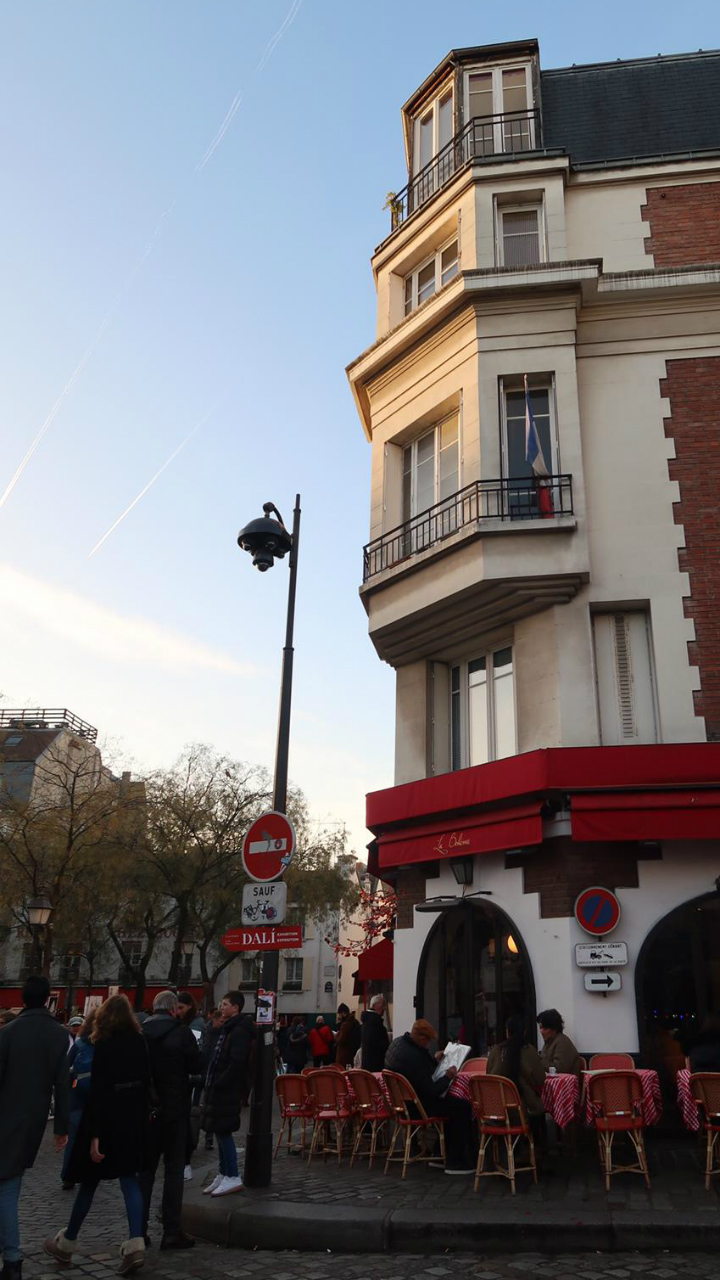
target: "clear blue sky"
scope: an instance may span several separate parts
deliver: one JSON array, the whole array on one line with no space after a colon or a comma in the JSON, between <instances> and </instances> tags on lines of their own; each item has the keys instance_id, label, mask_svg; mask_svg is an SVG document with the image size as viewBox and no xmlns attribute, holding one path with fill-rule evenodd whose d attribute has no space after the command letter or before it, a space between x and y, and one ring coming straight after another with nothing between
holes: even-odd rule
<instances>
[{"instance_id":1,"label":"clear blue sky","mask_svg":"<svg viewBox=\"0 0 720 1280\"><path fill-rule=\"evenodd\" d=\"M404 185L399 106L451 47L538 36L543 67L692 50L717 44L717 5L709 3L499 4L401 0L306 0L259 72L262 56L291 9L290 0L130 0L102 5L95 0L5 0L0 7L0 111L3 125L0 245L3 305L0 309L0 494L86 351L92 351L0 513L0 689L5 705L65 705L92 722L140 767L170 762L187 740L203 740L250 761L272 764L287 572L284 565L261 577L234 545L237 529L271 498L289 521L296 489L303 497L292 773L318 814L346 821L361 847L364 792L392 782L393 674L373 653L357 594L369 507L369 452L347 386L343 367L374 339L374 296L368 256L387 231L386 192ZM144 498L91 560L91 548L209 409L212 415ZM239 90L244 99L206 167L198 166Z\"/></svg>"}]
</instances>

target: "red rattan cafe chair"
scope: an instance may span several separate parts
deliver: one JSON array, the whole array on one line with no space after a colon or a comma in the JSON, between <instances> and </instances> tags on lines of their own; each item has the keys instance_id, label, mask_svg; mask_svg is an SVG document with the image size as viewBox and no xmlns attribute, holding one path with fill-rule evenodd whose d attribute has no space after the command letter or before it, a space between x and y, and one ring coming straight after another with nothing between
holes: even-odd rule
<instances>
[{"instance_id":1,"label":"red rattan cafe chair","mask_svg":"<svg viewBox=\"0 0 720 1280\"><path fill-rule=\"evenodd\" d=\"M328 1154L337 1154L339 1164L341 1157L345 1127L353 1125L355 1115L354 1106L349 1097L344 1075L336 1070L320 1068L308 1074L305 1079L313 1112L313 1130L308 1163L310 1165L314 1155L322 1153L326 1160ZM335 1144L331 1143L331 1131L334 1127Z\"/></svg>"},{"instance_id":2,"label":"red rattan cafe chair","mask_svg":"<svg viewBox=\"0 0 720 1280\"><path fill-rule=\"evenodd\" d=\"M304 1158L306 1143L306 1122L313 1119L313 1111L308 1092L307 1082L303 1075L286 1074L276 1077L275 1086L280 1108L282 1123L275 1150L276 1156L282 1141L284 1130L288 1127L287 1147L289 1152L292 1145L292 1132L294 1120L300 1120L302 1125L301 1154Z\"/></svg>"},{"instance_id":3,"label":"red rattan cafe chair","mask_svg":"<svg viewBox=\"0 0 720 1280\"><path fill-rule=\"evenodd\" d=\"M593 1124L597 1133L600 1162L605 1174L606 1190L610 1190L611 1175L620 1172L636 1172L643 1176L648 1187L650 1182L643 1138L642 1089L640 1077L636 1072L628 1070L614 1070L588 1077L588 1095ZM612 1155L614 1138L619 1133L627 1134L637 1158L636 1163L613 1166Z\"/></svg>"},{"instance_id":4,"label":"red rattan cafe chair","mask_svg":"<svg viewBox=\"0 0 720 1280\"><path fill-rule=\"evenodd\" d=\"M588 1066L587 1059L583 1056L578 1054L579 1060L581 1065L580 1068L583 1072L588 1070Z\"/></svg>"},{"instance_id":5,"label":"red rattan cafe chair","mask_svg":"<svg viewBox=\"0 0 720 1280\"><path fill-rule=\"evenodd\" d=\"M463 1074L485 1074L487 1070L487 1057L478 1057L465 1060L460 1069Z\"/></svg>"},{"instance_id":6,"label":"red rattan cafe chair","mask_svg":"<svg viewBox=\"0 0 720 1280\"><path fill-rule=\"evenodd\" d=\"M384 1169L386 1175L391 1162L402 1162L402 1178L405 1178L408 1164L433 1159L433 1153L427 1149L424 1140L429 1131L433 1130L438 1134L440 1152L438 1157L445 1162L445 1147L444 1118L435 1116L428 1116L412 1086L406 1078L396 1073L384 1070L382 1074L385 1088L389 1099L394 1127ZM397 1140L404 1133L402 1154L395 1155ZM413 1154L413 1140L416 1144Z\"/></svg>"},{"instance_id":7,"label":"red rattan cafe chair","mask_svg":"<svg viewBox=\"0 0 720 1280\"><path fill-rule=\"evenodd\" d=\"M705 1182L706 1190L710 1189L711 1175L720 1173L720 1163L714 1167L716 1154L720 1162L720 1150L716 1144L720 1134L720 1073L695 1073L690 1076L690 1088L691 1096L698 1105L700 1123L707 1136Z\"/></svg>"},{"instance_id":8,"label":"red rattan cafe chair","mask_svg":"<svg viewBox=\"0 0 720 1280\"><path fill-rule=\"evenodd\" d=\"M304 1076L306 1076L311 1072L318 1069L313 1066L314 1065L309 1064L304 1067L301 1074Z\"/></svg>"},{"instance_id":9,"label":"red rattan cafe chair","mask_svg":"<svg viewBox=\"0 0 720 1280\"><path fill-rule=\"evenodd\" d=\"M473 1112L478 1123L480 1135L480 1145L473 1190L478 1190L481 1177L502 1176L510 1180L512 1194L515 1195L515 1179L518 1172L531 1171L537 1184L537 1171L533 1138L518 1091L514 1083L502 1076L477 1074L470 1077L471 1100ZM530 1164L521 1166L515 1163L517 1142L522 1138L528 1141ZM486 1149L492 1141L495 1169L484 1170ZM508 1169L503 1168L498 1159L498 1147L500 1138L504 1139Z\"/></svg>"},{"instance_id":10,"label":"red rattan cafe chair","mask_svg":"<svg viewBox=\"0 0 720 1280\"><path fill-rule=\"evenodd\" d=\"M350 1165L351 1169L357 1155L368 1155L370 1170L376 1154L379 1131L392 1119L392 1113L382 1088L377 1078L370 1072L360 1069L350 1069L345 1072L345 1077L356 1108L355 1125L355 1138ZM370 1141L369 1147L364 1153L360 1150L362 1139L369 1135Z\"/></svg>"},{"instance_id":11,"label":"red rattan cafe chair","mask_svg":"<svg viewBox=\"0 0 720 1280\"><path fill-rule=\"evenodd\" d=\"M620 1053L600 1053L592 1056L589 1063L589 1068L591 1071L598 1070L634 1070L635 1064L631 1055Z\"/></svg>"}]
</instances>

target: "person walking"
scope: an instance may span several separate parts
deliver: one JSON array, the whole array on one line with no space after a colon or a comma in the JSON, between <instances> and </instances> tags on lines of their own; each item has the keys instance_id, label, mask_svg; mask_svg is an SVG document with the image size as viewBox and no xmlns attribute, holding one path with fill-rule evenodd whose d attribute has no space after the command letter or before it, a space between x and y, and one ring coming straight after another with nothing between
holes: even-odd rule
<instances>
[{"instance_id":1,"label":"person walking","mask_svg":"<svg viewBox=\"0 0 720 1280\"><path fill-rule=\"evenodd\" d=\"M308 1053L308 1036L302 1015L294 1015L289 1030L286 1048L286 1058L288 1069L291 1073L300 1074L307 1063Z\"/></svg>"},{"instance_id":2,"label":"person walking","mask_svg":"<svg viewBox=\"0 0 720 1280\"><path fill-rule=\"evenodd\" d=\"M146 1043L126 996L120 994L108 998L98 1010L91 1038L95 1048L91 1071L90 1094L80 1124L69 1163L68 1178L80 1183L67 1227L44 1241L44 1251L63 1265L69 1265L77 1246L77 1237L91 1206L100 1181L119 1180L128 1218L128 1238L120 1247L121 1262L117 1274L124 1275L143 1266L145 1250L143 1197L137 1173L146 1167L149 1150L150 1073Z\"/></svg>"},{"instance_id":3,"label":"person walking","mask_svg":"<svg viewBox=\"0 0 720 1280\"><path fill-rule=\"evenodd\" d=\"M204 1112L206 1132L216 1134L218 1151L218 1174L205 1189L203 1193L218 1197L242 1190L243 1184L239 1171L233 1134L240 1128L241 1103L249 1072L254 1034L254 1024L251 1015L243 1015L244 997L239 991L229 991L220 1002L221 1027L207 1074Z\"/></svg>"},{"instance_id":4,"label":"person walking","mask_svg":"<svg viewBox=\"0 0 720 1280\"><path fill-rule=\"evenodd\" d=\"M361 1016L361 1068L373 1072L382 1071L389 1044L389 1036L384 1020L386 1005L385 997L381 994L376 994L371 999L369 1009L365 1010Z\"/></svg>"},{"instance_id":5,"label":"person walking","mask_svg":"<svg viewBox=\"0 0 720 1280\"><path fill-rule=\"evenodd\" d=\"M63 1190L73 1190L75 1185L68 1177L69 1161L82 1116L90 1091L91 1070L94 1048L91 1037L97 1009L92 1008L83 1023L68 1054L70 1077L68 1126L68 1142L65 1148L61 1174L61 1182Z\"/></svg>"},{"instance_id":6,"label":"person walking","mask_svg":"<svg viewBox=\"0 0 720 1280\"><path fill-rule=\"evenodd\" d=\"M352 1013L344 1003L338 1007L338 1029L335 1035L335 1043L336 1051L335 1060L337 1064L344 1068L352 1067L355 1056L361 1044L361 1029L353 1009Z\"/></svg>"},{"instance_id":7,"label":"person walking","mask_svg":"<svg viewBox=\"0 0 720 1280\"><path fill-rule=\"evenodd\" d=\"M49 981L43 976L31 976L25 982L22 994L24 1009L11 1023L5 1025L0 1036L0 1248L3 1258L3 1275L6 1280L22 1280L22 1256L19 1238L18 1205L24 1171L33 1165L45 1131L51 1100L54 1096L54 1139L56 1152L60 1152L67 1144L69 1076L67 1054L67 1033L45 1006L50 994Z\"/></svg>"},{"instance_id":8,"label":"person walking","mask_svg":"<svg viewBox=\"0 0 720 1280\"><path fill-rule=\"evenodd\" d=\"M309 1045L311 1054L313 1058L313 1064L316 1068L329 1065L330 1055L334 1042L333 1031L325 1024L323 1015L317 1015L315 1026L309 1031Z\"/></svg>"},{"instance_id":9,"label":"person walking","mask_svg":"<svg viewBox=\"0 0 720 1280\"><path fill-rule=\"evenodd\" d=\"M200 1050L192 1030L181 1019L182 1007L174 992L166 990L158 994L153 1001L153 1014L142 1025L142 1034L148 1046L152 1095L149 1160L140 1178L144 1204L144 1236L147 1232L151 1198L158 1164L162 1154L164 1166L162 1210L163 1232L160 1250L192 1248L195 1240L181 1229L181 1217L192 1091L192 1077L200 1074L202 1067Z\"/></svg>"},{"instance_id":10,"label":"person walking","mask_svg":"<svg viewBox=\"0 0 720 1280\"><path fill-rule=\"evenodd\" d=\"M200 1047L202 1062L202 1080L204 1086L220 1032L222 1028L222 1020L219 1009L215 1008L211 1012L206 1022L200 1041ZM205 1150L212 1150L214 1145L212 1132L205 1131ZM203 1128L204 1114L201 1106L200 1119L200 1124Z\"/></svg>"}]
</instances>

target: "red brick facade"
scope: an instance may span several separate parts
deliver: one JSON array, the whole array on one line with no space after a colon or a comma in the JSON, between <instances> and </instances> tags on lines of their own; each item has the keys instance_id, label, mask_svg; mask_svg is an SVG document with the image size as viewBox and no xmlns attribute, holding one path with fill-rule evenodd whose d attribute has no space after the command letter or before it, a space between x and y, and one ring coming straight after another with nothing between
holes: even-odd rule
<instances>
[{"instance_id":1,"label":"red brick facade","mask_svg":"<svg viewBox=\"0 0 720 1280\"><path fill-rule=\"evenodd\" d=\"M572 917L575 900L583 890L597 883L611 889L638 887L638 844L581 844L567 840L548 841L527 859L523 874L523 888L525 893L540 893L540 918Z\"/></svg>"},{"instance_id":2,"label":"red brick facade","mask_svg":"<svg viewBox=\"0 0 720 1280\"><path fill-rule=\"evenodd\" d=\"M641 209L641 217L650 224L650 235L645 241L646 250L653 255L655 268L685 266L697 264L720 263L720 181L647 189L647 203Z\"/></svg>"},{"instance_id":3,"label":"red brick facade","mask_svg":"<svg viewBox=\"0 0 720 1280\"><path fill-rule=\"evenodd\" d=\"M425 900L426 894L426 868L412 866L405 869L398 874L396 888L397 900L396 929L412 928L414 924L414 916L413 909L416 904Z\"/></svg>"},{"instance_id":4,"label":"red brick facade","mask_svg":"<svg viewBox=\"0 0 720 1280\"><path fill-rule=\"evenodd\" d=\"M667 378L660 383L661 394L670 400L671 416L665 420L665 434L675 441L676 458L668 463L670 478L679 483L680 500L675 506L675 521L684 527L685 547L678 552L679 568L689 574L690 594L684 601L685 616L694 620L695 641L688 644L690 664L699 667L700 689L694 694L696 715L704 717L708 741L720 741L720 357L667 361Z\"/></svg>"}]
</instances>

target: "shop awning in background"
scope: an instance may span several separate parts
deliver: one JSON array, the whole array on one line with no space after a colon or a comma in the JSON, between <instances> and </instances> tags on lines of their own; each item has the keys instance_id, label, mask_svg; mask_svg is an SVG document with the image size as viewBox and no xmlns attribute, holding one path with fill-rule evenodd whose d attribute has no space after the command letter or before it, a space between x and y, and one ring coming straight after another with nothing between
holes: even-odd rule
<instances>
[{"instance_id":1,"label":"shop awning in background","mask_svg":"<svg viewBox=\"0 0 720 1280\"><path fill-rule=\"evenodd\" d=\"M660 791L600 793L571 796L572 835L575 840L592 842L607 841L683 840L716 839L720 836L720 789L695 790L676 789Z\"/></svg>"},{"instance_id":2,"label":"shop awning in background","mask_svg":"<svg viewBox=\"0 0 720 1280\"><path fill-rule=\"evenodd\" d=\"M387 939L383 939L360 954L358 970L352 975L355 981L355 995L362 994L363 984L367 982L392 982L393 978L394 956L394 947L392 942Z\"/></svg>"}]
</instances>

